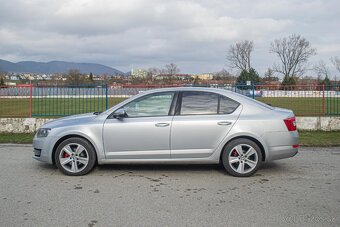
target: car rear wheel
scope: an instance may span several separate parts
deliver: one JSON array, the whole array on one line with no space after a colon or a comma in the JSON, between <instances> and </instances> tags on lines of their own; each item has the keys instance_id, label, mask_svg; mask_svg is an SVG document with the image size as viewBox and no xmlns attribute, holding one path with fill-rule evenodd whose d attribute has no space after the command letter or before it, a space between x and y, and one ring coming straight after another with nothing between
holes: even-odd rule
<instances>
[{"instance_id":1,"label":"car rear wheel","mask_svg":"<svg viewBox=\"0 0 340 227\"><path fill-rule=\"evenodd\" d=\"M58 147L55 154L55 158L56 164L61 172L67 175L74 176L80 176L86 174L92 170L96 162L96 155L94 149L90 143L84 139L80 138L69 138L62 142Z\"/></svg>"},{"instance_id":2,"label":"car rear wheel","mask_svg":"<svg viewBox=\"0 0 340 227\"><path fill-rule=\"evenodd\" d=\"M262 163L262 154L260 149L256 143L251 140L242 138L231 141L224 149L222 155L222 162L224 167L229 174L233 176L242 177L247 177L252 175L255 173Z\"/></svg>"}]
</instances>

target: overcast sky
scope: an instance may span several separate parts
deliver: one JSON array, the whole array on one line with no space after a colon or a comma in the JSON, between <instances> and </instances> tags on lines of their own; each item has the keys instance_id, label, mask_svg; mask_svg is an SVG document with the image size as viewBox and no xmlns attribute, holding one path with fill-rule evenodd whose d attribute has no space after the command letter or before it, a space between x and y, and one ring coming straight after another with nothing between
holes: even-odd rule
<instances>
[{"instance_id":1,"label":"overcast sky","mask_svg":"<svg viewBox=\"0 0 340 227\"><path fill-rule=\"evenodd\" d=\"M183 73L198 73L219 71L223 68L229 69L226 60L226 53L231 44L246 39L255 41L252 66L261 74L276 61L276 57L269 53L269 46L272 41L294 33L301 35L311 42L312 46L317 48L317 55L313 57L311 62L317 62L322 59L331 67L330 56L340 56L340 0L311 0L307 1L299 0L200 0L196 1L184 0L179 1L145 0L33 0L0 0L0 58L14 62L26 60L44 61L61 60L77 62L99 63L114 67L122 71L129 71L131 67L140 68L147 68L153 66L162 67L166 64L172 62L177 64Z\"/></svg>"}]
</instances>

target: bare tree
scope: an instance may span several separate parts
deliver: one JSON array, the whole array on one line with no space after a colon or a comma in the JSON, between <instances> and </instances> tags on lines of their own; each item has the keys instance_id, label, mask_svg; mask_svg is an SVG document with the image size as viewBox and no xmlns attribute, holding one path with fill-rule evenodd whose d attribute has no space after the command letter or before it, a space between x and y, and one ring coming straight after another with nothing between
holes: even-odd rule
<instances>
[{"instance_id":1,"label":"bare tree","mask_svg":"<svg viewBox=\"0 0 340 227\"><path fill-rule=\"evenodd\" d=\"M318 82L319 81L320 81L326 78L329 78L329 70L324 61L321 60L320 62L315 65L314 65L313 69L317 75Z\"/></svg>"},{"instance_id":2,"label":"bare tree","mask_svg":"<svg viewBox=\"0 0 340 227\"><path fill-rule=\"evenodd\" d=\"M269 68L268 68L266 72L265 71L264 76L262 80L263 81L269 81L267 82L277 81L280 79L274 75L274 73L273 69Z\"/></svg>"},{"instance_id":3,"label":"bare tree","mask_svg":"<svg viewBox=\"0 0 340 227\"><path fill-rule=\"evenodd\" d=\"M279 73L283 74L286 79L296 77L302 75L305 70L305 66L311 56L316 55L316 49L312 48L309 42L304 38L299 35L294 34L292 35L272 42L270 48L270 52L276 54L279 58L281 62L281 65L274 65L273 70Z\"/></svg>"},{"instance_id":4,"label":"bare tree","mask_svg":"<svg viewBox=\"0 0 340 227\"><path fill-rule=\"evenodd\" d=\"M236 80L236 76L232 75L230 72L223 68L223 69L219 71L214 73L213 76L214 80Z\"/></svg>"},{"instance_id":5,"label":"bare tree","mask_svg":"<svg viewBox=\"0 0 340 227\"><path fill-rule=\"evenodd\" d=\"M177 65L173 63L169 63L171 64L167 64L166 67L165 65L167 73L171 75L175 75L179 73L180 71Z\"/></svg>"},{"instance_id":6,"label":"bare tree","mask_svg":"<svg viewBox=\"0 0 340 227\"><path fill-rule=\"evenodd\" d=\"M331 60L332 63L338 72L339 74L340 72L340 59L336 56L337 57L332 57ZM335 75L335 82L337 82L336 73Z\"/></svg>"},{"instance_id":7,"label":"bare tree","mask_svg":"<svg viewBox=\"0 0 340 227\"><path fill-rule=\"evenodd\" d=\"M245 40L240 42L239 42L234 45L231 45L228 52L227 59L229 62L230 67L233 69L237 69L241 71L244 70L249 71L251 67L251 53L253 50L254 45L253 41Z\"/></svg>"},{"instance_id":8,"label":"bare tree","mask_svg":"<svg viewBox=\"0 0 340 227\"><path fill-rule=\"evenodd\" d=\"M84 78L84 74L83 76L78 69L72 69L68 71L66 77L67 75L67 80L69 84L74 85L79 85L84 82L85 76Z\"/></svg>"},{"instance_id":9,"label":"bare tree","mask_svg":"<svg viewBox=\"0 0 340 227\"><path fill-rule=\"evenodd\" d=\"M106 74L102 74L104 75L101 75L103 83L107 84L109 82L110 78L111 77Z\"/></svg>"},{"instance_id":10,"label":"bare tree","mask_svg":"<svg viewBox=\"0 0 340 227\"><path fill-rule=\"evenodd\" d=\"M148 79L153 80L155 76L158 76L156 75L160 74L160 72L161 70L155 67L152 67L148 69L148 71L147 75Z\"/></svg>"}]
</instances>

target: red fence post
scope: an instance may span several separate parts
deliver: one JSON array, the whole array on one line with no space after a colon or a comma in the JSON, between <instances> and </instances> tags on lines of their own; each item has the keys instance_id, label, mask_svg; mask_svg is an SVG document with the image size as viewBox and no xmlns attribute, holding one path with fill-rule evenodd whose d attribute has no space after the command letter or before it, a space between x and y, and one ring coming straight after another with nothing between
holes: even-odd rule
<instances>
[{"instance_id":1,"label":"red fence post","mask_svg":"<svg viewBox=\"0 0 340 227\"><path fill-rule=\"evenodd\" d=\"M30 84L30 112L29 117L32 117L32 92L33 88L32 90L32 84Z\"/></svg>"},{"instance_id":2,"label":"red fence post","mask_svg":"<svg viewBox=\"0 0 340 227\"><path fill-rule=\"evenodd\" d=\"M323 113L322 111L324 117L325 113L325 86L323 82L322 87L322 107Z\"/></svg>"}]
</instances>

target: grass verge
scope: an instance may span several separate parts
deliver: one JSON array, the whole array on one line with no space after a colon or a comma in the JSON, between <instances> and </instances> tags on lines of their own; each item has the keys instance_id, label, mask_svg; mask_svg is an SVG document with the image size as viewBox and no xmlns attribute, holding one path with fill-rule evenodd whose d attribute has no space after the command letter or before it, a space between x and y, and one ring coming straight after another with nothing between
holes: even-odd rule
<instances>
[{"instance_id":1,"label":"grass verge","mask_svg":"<svg viewBox=\"0 0 340 227\"><path fill-rule=\"evenodd\" d=\"M324 131L299 131L300 139L300 145L303 146L314 146L321 147L340 146L340 131L332 131L328 132ZM28 144L32 143L32 141L34 134L24 133L0 133L0 143L7 143L24 144Z\"/></svg>"},{"instance_id":2,"label":"grass verge","mask_svg":"<svg viewBox=\"0 0 340 227\"><path fill-rule=\"evenodd\" d=\"M336 146L340 146L340 131L299 131L299 135L300 145L303 146L312 146L325 147Z\"/></svg>"},{"instance_id":3,"label":"grass verge","mask_svg":"<svg viewBox=\"0 0 340 227\"><path fill-rule=\"evenodd\" d=\"M34 135L33 133L0 133L0 143L6 143L23 144L31 144L33 139Z\"/></svg>"}]
</instances>

